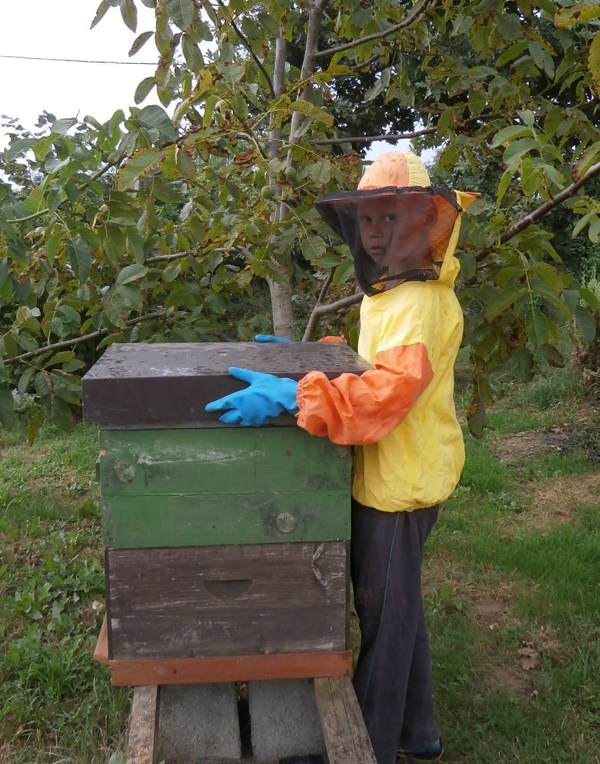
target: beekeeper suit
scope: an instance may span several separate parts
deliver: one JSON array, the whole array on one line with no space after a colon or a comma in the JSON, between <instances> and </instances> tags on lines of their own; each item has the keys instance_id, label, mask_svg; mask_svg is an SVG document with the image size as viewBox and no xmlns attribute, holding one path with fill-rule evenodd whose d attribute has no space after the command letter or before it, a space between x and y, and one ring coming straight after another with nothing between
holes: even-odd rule
<instances>
[{"instance_id":1,"label":"beekeeper suit","mask_svg":"<svg viewBox=\"0 0 600 764\"><path fill-rule=\"evenodd\" d=\"M352 253L357 280L365 295L361 303L358 352L373 367L360 375L344 374L330 381L321 371L312 371L298 382L246 370L231 369L233 375L250 383L250 387L207 405L207 411L224 411L221 421L258 426L285 411L298 413L297 424L311 434L353 447L351 572L361 632L361 647L353 682L379 764L393 764L398 749L428 760L441 755L441 741L433 710L429 648L422 607L420 578L423 546L437 518L439 506L456 487L464 461L463 440L453 401L454 365L463 333L463 315L453 289L460 265L454 254L458 238L461 213L476 195L432 187L425 167L413 153L393 152L380 156L364 173L357 190L318 198L316 208L332 229L346 241Z\"/></svg>"}]
</instances>

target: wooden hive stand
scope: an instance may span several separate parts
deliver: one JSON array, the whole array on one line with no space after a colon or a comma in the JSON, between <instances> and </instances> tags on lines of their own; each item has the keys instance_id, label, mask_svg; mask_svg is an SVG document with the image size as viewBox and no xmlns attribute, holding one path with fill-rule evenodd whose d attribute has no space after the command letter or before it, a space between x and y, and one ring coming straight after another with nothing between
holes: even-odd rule
<instances>
[{"instance_id":1,"label":"wooden hive stand","mask_svg":"<svg viewBox=\"0 0 600 764\"><path fill-rule=\"evenodd\" d=\"M283 755L313 753L315 746L327 751L330 764L370 764L375 761L349 676L352 666L349 632L350 449L307 435L290 416L279 417L276 426L247 428L225 425L203 411L207 402L244 386L227 373L231 365L298 379L313 368L333 377L345 372L361 373L367 366L345 345L320 344L201 343L150 345L113 345L83 379L84 418L99 425L101 453L96 470L101 485L107 612L94 657L109 666L113 685L134 686L127 762L181 764L243 761L270 764Z\"/></svg>"}]
</instances>

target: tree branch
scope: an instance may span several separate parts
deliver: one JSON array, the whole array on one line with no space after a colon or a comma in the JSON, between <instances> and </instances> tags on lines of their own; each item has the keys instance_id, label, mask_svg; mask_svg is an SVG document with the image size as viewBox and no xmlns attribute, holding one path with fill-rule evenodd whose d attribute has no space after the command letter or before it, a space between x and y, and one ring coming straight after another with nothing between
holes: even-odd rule
<instances>
[{"instance_id":1,"label":"tree branch","mask_svg":"<svg viewBox=\"0 0 600 764\"><path fill-rule=\"evenodd\" d=\"M272 98L275 98L275 93L272 82L267 72L259 58L255 54L247 39L234 21L230 19L230 24L244 45L244 46L250 55L265 78L268 86L269 92ZM218 4L225 13L228 10L222 0L217 0Z\"/></svg>"},{"instance_id":2,"label":"tree branch","mask_svg":"<svg viewBox=\"0 0 600 764\"><path fill-rule=\"evenodd\" d=\"M316 56L318 51L318 44L322 18L325 2L315 3L309 10L309 16L304 55L300 75L300 81L305 83L302 92L298 95L299 100L307 100L311 89L311 77L314 73ZM302 123L304 116L300 111L293 112L290 128L289 142L292 146L296 141L296 135Z\"/></svg>"},{"instance_id":3,"label":"tree branch","mask_svg":"<svg viewBox=\"0 0 600 764\"><path fill-rule=\"evenodd\" d=\"M94 332L67 340L62 341L43 346L34 351L30 351L20 355L4 359L4 364L9 365L21 361L27 360L43 354L49 351L53 351L71 347L79 343L99 338L113 331L113 329L102 329ZM127 321L123 329L126 329L139 323L166 315L166 311L163 310L144 315Z\"/></svg>"},{"instance_id":4,"label":"tree branch","mask_svg":"<svg viewBox=\"0 0 600 764\"><path fill-rule=\"evenodd\" d=\"M328 314L339 312L355 305L361 302L364 295L360 292L332 303L316 306L311 313L302 340L304 342L309 341L313 336L321 317Z\"/></svg>"},{"instance_id":5,"label":"tree branch","mask_svg":"<svg viewBox=\"0 0 600 764\"><path fill-rule=\"evenodd\" d=\"M577 181L568 186L556 195L545 202L533 211L518 221L500 235L497 244L503 244L512 238L530 225L534 223L560 204L576 194L576 192L590 180L600 173L600 162L594 165ZM486 247L480 250L475 255L476 262L481 262L494 250L496 245Z\"/></svg>"},{"instance_id":6,"label":"tree branch","mask_svg":"<svg viewBox=\"0 0 600 764\"><path fill-rule=\"evenodd\" d=\"M381 135L363 136L355 136L321 139L317 139L310 141L312 145L332 145L344 143L377 142L377 141L396 140L410 139L424 135L436 133L438 128L433 127L431 128L426 128L422 130L405 133Z\"/></svg>"},{"instance_id":7,"label":"tree branch","mask_svg":"<svg viewBox=\"0 0 600 764\"><path fill-rule=\"evenodd\" d=\"M123 160L125 155L122 155L112 162L107 163L104 167L88 178L85 183L83 183L79 191L81 193L110 169L118 164ZM51 211L49 208L45 208L22 218L5 220L5 222L12 224L16 224L29 221L42 216L51 212L55 212L56 210ZM58 211L67 200L66 196L61 203L57 207Z\"/></svg>"},{"instance_id":8,"label":"tree branch","mask_svg":"<svg viewBox=\"0 0 600 764\"><path fill-rule=\"evenodd\" d=\"M373 33L346 43L324 50L316 51L314 55L315 59L322 58L328 56L354 48L366 42L385 38L406 27L413 23L416 19L424 13L430 5L434 5L438 0L424 0L421 5L416 8L413 13L406 17L403 21L396 24L381 32Z\"/></svg>"}]
</instances>

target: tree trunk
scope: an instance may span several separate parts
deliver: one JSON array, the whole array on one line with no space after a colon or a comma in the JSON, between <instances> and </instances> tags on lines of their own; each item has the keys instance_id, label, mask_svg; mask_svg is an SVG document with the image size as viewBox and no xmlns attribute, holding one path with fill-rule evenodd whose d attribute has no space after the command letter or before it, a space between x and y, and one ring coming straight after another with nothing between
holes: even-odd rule
<instances>
[{"instance_id":1,"label":"tree trunk","mask_svg":"<svg viewBox=\"0 0 600 764\"><path fill-rule=\"evenodd\" d=\"M282 285L271 280L268 280L270 292L274 334L294 340L294 328L292 312L292 292L289 284Z\"/></svg>"}]
</instances>

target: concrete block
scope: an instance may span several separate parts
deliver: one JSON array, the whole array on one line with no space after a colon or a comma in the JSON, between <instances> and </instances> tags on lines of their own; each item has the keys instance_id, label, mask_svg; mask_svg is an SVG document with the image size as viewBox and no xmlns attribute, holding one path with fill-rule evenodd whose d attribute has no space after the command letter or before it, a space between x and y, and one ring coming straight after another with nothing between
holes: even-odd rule
<instances>
[{"instance_id":1,"label":"concrete block","mask_svg":"<svg viewBox=\"0 0 600 764\"><path fill-rule=\"evenodd\" d=\"M208 759L223 761L240 761L241 754L236 685L232 683L207 685L164 685L160 689L158 735L159 761L164 760L169 764L198 764Z\"/></svg>"},{"instance_id":2,"label":"concrete block","mask_svg":"<svg viewBox=\"0 0 600 764\"><path fill-rule=\"evenodd\" d=\"M253 761L257 764L269 764L280 757L285 756L320 753L325 750L319 717L314 696L313 681L308 680L286 680L249 682L248 687L248 696L252 735Z\"/></svg>"}]
</instances>

